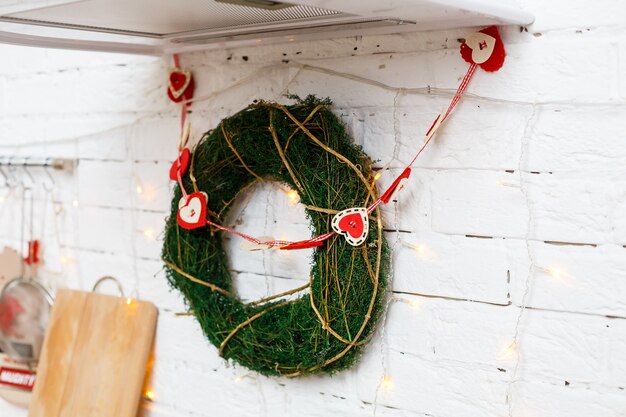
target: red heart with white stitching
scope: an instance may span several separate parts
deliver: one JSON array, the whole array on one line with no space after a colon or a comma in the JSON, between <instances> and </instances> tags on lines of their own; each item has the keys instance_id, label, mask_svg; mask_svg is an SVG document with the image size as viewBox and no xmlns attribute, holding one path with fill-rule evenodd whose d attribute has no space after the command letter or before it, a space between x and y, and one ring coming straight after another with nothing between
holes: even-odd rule
<instances>
[{"instance_id":1,"label":"red heart with white stitching","mask_svg":"<svg viewBox=\"0 0 626 417\"><path fill-rule=\"evenodd\" d=\"M331 225L335 232L344 236L350 245L355 246L359 246L366 240L369 230L369 222L367 209L363 208L349 208L338 213L334 216Z\"/></svg>"},{"instance_id":2,"label":"red heart with white stitching","mask_svg":"<svg viewBox=\"0 0 626 417\"><path fill-rule=\"evenodd\" d=\"M183 100L190 100L193 96L194 84L191 72L189 70L177 68L170 71L168 82L168 95L171 100L175 102L179 102Z\"/></svg>"},{"instance_id":3,"label":"red heart with white stitching","mask_svg":"<svg viewBox=\"0 0 626 417\"><path fill-rule=\"evenodd\" d=\"M180 199L177 221L180 226L188 230L192 230L200 227L204 227L207 223L206 219L207 203L208 198L205 192L196 192Z\"/></svg>"}]
</instances>

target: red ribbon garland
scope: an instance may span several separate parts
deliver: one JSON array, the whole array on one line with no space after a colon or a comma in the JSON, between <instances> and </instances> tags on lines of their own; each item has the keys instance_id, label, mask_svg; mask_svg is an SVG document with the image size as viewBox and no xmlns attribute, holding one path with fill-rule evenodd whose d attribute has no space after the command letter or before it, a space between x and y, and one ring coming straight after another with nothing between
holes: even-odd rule
<instances>
[{"instance_id":1,"label":"red ribbon garland","mask_svg":"<svg viewBox=\"0 0 626 417\"><path fill-rule=\"evenodd\" d=\"M387 204L400 184L403 179L409 179L411 172L411 167L429 144L434 136L435 132L450 115L452 111L460 100L476 70L478 64L471 62L470 66L459 86L451 102L446 111L441 113L435 120L425 135L426 140L403 171L377 200L367 207L367 213L369 214L375 210L381 203ZM322 246L324 241L337 233L332 231L314 237L310 239L293 242L283 240L261 241L258 239L230 228L218 224L207 219L208 224L218 229L238 236L254 244L272 247L277 247L282 250L290 250L303 249ZM187 199L188 195L183 187L180 166L180 156L183 150L179 147L177 181L183 193L183 198ZM183 101L181 120L181 131L184 131L188 107L187 103ZM179 67L179 59L177 55L174 55L174 62L177 68ZM500 58L504 59L503 51ZM502 42L498 36L498 43ZM497 34L497 29L493 28Z\"/></svg>"},{"instance_id":2,"label":"red ribbon garland","mask_svg":"<svg viewBox=\"0 0 626 417\"><path fill-rule=\"evenodd\" d=\"M280 248L282 250L290 250L303 249L322 246L324 241L337 233L333 231L308 239L294 242L282 240L263 241L235 230L218 224L207 219L208 224L218 229L238 236L254 244ZM367 209L368 214L375 210L381 203L387 204L402 179L409 178L411 171L411 167L430 142L435 135L428 136L431 132L441 116L441 114L433 123L427 133L428 138L403 171L379 198L370 205ZM448 118L452 111L459 101L475 71L477 65L473 63L469 68L447 110L444 114L440 124ZM178 179L184 198L188 198L182 185L182 182L179 169L178 174Z\"/></svg>"},{"instance_id":3,"label":"red ribbon garland","mask_svg":"<svg viewBox=\"0 0 626 417\"><path fill-rule=\"evenodd\" d=\"M181 164L181 156L183 151L184 145L182 142L184 140L183 136L185 133L185 126L187 119L187 113L189 106L188 102L184 99L181 108L181 141L178 147L178 156L177 158L178 166L176 178L182 192L184 198L187 199L188 195L185 189L182 181ZM178 69L180 68L180 60L178 54L173 54L173 59L175 68Z\"/></svg>"}]
</instances>

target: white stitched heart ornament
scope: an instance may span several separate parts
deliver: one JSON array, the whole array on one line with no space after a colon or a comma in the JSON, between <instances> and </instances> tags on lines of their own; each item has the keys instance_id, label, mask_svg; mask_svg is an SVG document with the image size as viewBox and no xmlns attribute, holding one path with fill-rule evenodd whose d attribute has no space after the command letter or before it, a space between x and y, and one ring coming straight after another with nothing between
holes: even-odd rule
<instances>
[{"instance_id":1,"label":"white stitched heart ornament","mask_svg":"<svg viewBox=\"0 0 626 417\"><path fill-rule=\"evenodd\" d=\"M208 195L203 192L195 192L187 196L187 198L182 197L179 203L179 208L177 217L177 221L180 226L188 230L192 230L206 225L206 218Z\"/></svg>"},{"instance_id":2,"label":"white stitched heart ornament","mask_svg":"<svg viewBox=\"0 0 626 417\"><path fill-rule=\"evenodd\" d=\"M333 218L331 224L332 227L335 232L344 236L348 243L353 246L359 246L366 240L369 230L369 222L367 208L352 208L346 209L336 214Z\"/></svg>"},{"instance_id":3,"label":"white stitched heart ornament","mask_svg":"<svg viewBox=\"0 0 626 417\"><path fill-rule=\"evenodd\" d=\"M472 60L477 64L481 64L487 61L491 56L493 52L496 43L496 39L491 36L481 32L475 32L468 37L465 42L468 47L472 50Z\"/></svg>"}]
</instances>

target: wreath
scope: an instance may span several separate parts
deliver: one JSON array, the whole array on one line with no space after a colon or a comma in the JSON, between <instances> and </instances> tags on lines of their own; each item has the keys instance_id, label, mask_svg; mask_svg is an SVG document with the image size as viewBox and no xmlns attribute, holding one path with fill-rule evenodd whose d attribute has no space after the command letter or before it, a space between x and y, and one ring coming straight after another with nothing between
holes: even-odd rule
<instances>
[{"instance_id":1,"label":"wreath","mask_svg":"<svg viewBox=\"0 0 626 417\"><path fill-rule=\"evenodd\" d=\"M388 248L382 234L382 223L378 205L389 203L410 177L412 166L458 103L478 67L490 72L498 70L504 62L505 52L497 27L491 26L469 36L460 46L461 55L470 65L448 107L440 113L426 133L424 142L407 166L378 198L370 160L359 147L352 144L342 124L328 108L331 102L310 96L290 106L267 102L257 102L228 119L203 137L193 153L185 145L188 129L183 130L178 157L170 171L170 179L177 182L171 215L166 224L163 258L170 284L183 293L207 336L222 356L265 375L297 376L321 371L335 372L351 365L372 332L383 307L389 262ZM309 283L305 286L249 303L243 303L234 291L221 238L222 231L235 234L261 247L277 247L281 250L314 248ZM299 192L315 236L298 242L260 240L224 226L223 221L239 194L258 181L279 181ZM169 96L183 103L181 117L184 127L188 105L194 100L190 71L180 69L175 55L175 69L170 73ZM307 290L309 295L295 296L301 290Z\"/></svg>"},{"instance_id":2,"label":"wreath","mask_svg":"<svg viewBox=\"0 0 626 417\"><path fill-rule=\"evenodd\" d=\"M205 134L193 152L183 152L173 167L173 180L179 172L170 216L166 222L163 253L169 283L183 294L207 337L223 357L265 375L282 375L291 377L318 372L335 372L348 367L356 361L359 352L373 332L382 309L388 274L389 252L384 238L382 220L377 206L364 215L343 209L347 207L366 207L378 199L370 160L359 147L352 143L342 123L329 109L331 102L310 96L287 106L269 102L256 102L233 116L223 120L216 129ZM324 245L317 239L280 245L280 250L314 247L308 285L245 304L233 290L227 255L222 242L223 230L232 231L221 225L233 204L243 192L256 183L263 181L278 181L298 192L315 237L337 227L337 213L364 218L364 231L353 236L330 233L324 235ZM183 210L188 210L188 217L180 218Z\"/></svg>"}]
</instances>

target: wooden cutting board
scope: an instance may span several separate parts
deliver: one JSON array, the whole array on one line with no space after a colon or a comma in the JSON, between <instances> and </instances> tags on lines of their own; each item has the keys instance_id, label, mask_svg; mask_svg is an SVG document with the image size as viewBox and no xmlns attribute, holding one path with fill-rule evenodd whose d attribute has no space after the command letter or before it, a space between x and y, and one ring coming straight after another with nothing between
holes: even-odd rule
<instances>
[{"instance_id":1,"label":"wooden cutting board","mask_svg":"<svg viewBox=\"0 0 626 417\"><path fill-rule=\"evenodd\" d=\"M158 309L151 303L135 300L128 304L127 299L99 294L68 290L60 290L56 297L44 343L29 411L28 417L135 417L139 406L147 363L153 342Z\"/></svg>"}]
</instances>

